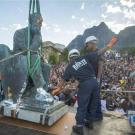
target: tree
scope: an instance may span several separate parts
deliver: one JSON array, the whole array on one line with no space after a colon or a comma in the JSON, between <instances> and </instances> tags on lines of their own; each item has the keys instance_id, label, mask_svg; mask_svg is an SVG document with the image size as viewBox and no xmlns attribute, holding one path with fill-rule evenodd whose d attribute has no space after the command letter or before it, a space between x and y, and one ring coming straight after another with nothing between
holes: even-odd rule
<instances>
[{"instance_id":1,"label":"tree","mask_svg":"<svg viewBox=\"0 0 135 135\"><path fill-rule=\"evenodd\" d=\"M135 47L130 47L128 53L130 54L128 55L133 55L134 57L135 53Z\"/></svg>"},{"instance_id":2,"label":"tree","mask_svg":"<svg viewBox=\"0 0 135 135\"><path fill-rule=\"evenodd\" d=\"M66 62L68 61L68 54L69 52L67 48L65 48L62 54L63 58L63 61Z\"/></svg>"},{"instance_id":3,"label":"tree","mask_svg":"<svg viewBox=\"0 0 135 135\"><path fill-rule=\"evenodd\" d=\"M80 50L80 54L83 55L87 53L85 49L86 48L84 48Z\"/></svg>"},{"instance_id":4,"label":"tree","mask_svg":"<svg viewBox=\"0 0 135 135\"><path fill-rule=\"evenodd\" d=\"M54 64L58 64L58 58L57 54L53 53L52 52L49 56L49 63Z\"/></svg>"},{"instance_id":5,"label":"tree","mask_svg":"<svg viewBox=\"0 0 135 135\"><path fill-rule=\"evenodd\" d=\"M134 57L135 53L135 47L131 46L133 47L124 47L120 49L120 53L123 54L128 53L129 55L133 55Z\"/></svg>"}]
</instances>

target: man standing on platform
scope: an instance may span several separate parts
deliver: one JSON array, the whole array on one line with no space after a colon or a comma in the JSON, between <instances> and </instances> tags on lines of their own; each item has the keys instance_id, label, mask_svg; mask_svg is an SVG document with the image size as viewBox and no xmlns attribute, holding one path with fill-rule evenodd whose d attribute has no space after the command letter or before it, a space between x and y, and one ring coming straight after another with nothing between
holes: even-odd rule
<instances>
[{"instance_id":1,"label":"man standing on platform","mask_svg":"<svg viewBox=\"0 0 135 135\"><path fill-rule=\"evenodd\" d=\"M85 55L79 57L77 51L73 53L72 50L69 52L71 56L75 56L73 57L71 57L70 62L66 69L64 73L63 80L59 83L58 87L59 86L56 90L54 90L52 94L55 95L61 92L65 85L66 81L68 81L73 78L79 81L79 87L77 97L78 105L76 117L76 124L77 125L73 126L73 132L74 132L80 135L84 135L83 128L83 126L85 126L90 129L94 128L93 127L93 124L94 116L97 106L97 97L98 85L96 77L95 71L92 66L93 62L100 58L102 54L104 54L107 50L112 48L117 41L117 37L113 37L106 47L96 52L89 53Z\"/></svg>"},{"instance_id":2,"label":"man standing on platform","mask_svg":"<svg viewBox=\"0 0 135 135\"><path fill-rule=\"evenodd\" d=\"M95 72L95 73L97 80L99 86L97 92L97 107L96 112L94 117L94 121L98 121L103 119L102 110L101 112L101 107L100 92L100 87L101 83L102 71L104 62L104 58L102 54L100 57L91 63ZM97 47L98 40L97 37L93 36L90 36L86 38L85 45L85 49L86 53L98 52L99 50Z\"/></svg>"}]
</instances>

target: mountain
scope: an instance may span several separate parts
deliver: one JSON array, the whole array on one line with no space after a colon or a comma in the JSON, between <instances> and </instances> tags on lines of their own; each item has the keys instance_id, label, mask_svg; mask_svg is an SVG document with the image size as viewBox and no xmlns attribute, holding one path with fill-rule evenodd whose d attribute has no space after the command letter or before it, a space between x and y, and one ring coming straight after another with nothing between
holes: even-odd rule
<instances>
[{"instance_id":1,"label":"mountain","mask_svg":"<svg viewBox=\"0 0 135 135\"><path fill-rule=\"evenodd\" d=\"M44 49L44 47L50 47L51 46L56 49L62 52L65 48L65 45L60 44L58 43L54 43L50 41L45 41L45 43L44 41L42 45Z\"/></svg>"},{"instance_id":2,"label":"mountain","mask_svg":"<svg viewBox=\"0 0 135 135\"><path fill-rule=\"evenodd\" d=\"M135 26L129 26L131 27L127 27L123 30L119 32L119 40L118 44L119 48L133 47L134 46L135 48Z\"/></svg>"},{"instance_id":3,"label":"mountain","mask_svg":"<svg viewBox=\"0 0 135 135\"><path fill-rule=\"evenodd\" d=\"M97 44L99 48L105 47L103 46L106 45L113 35L117 35L110 29L109 29L107 25L103 22L101 22L98 26L94 26L91 28L86 29L82 35L79 35L74 38L68 45L67 47L70 51L73 48L79 49L79 50L83 48L84 46L85 39L89 36L93 35L97 37L99 40L98 44ZM135 26L130 26L119 32L118 36L119 38L119 40L117 44L119 44L115 47L118 48L129 46L135 46L135 37L134 39L135 33Z\"/></svg>"}]
</instances>

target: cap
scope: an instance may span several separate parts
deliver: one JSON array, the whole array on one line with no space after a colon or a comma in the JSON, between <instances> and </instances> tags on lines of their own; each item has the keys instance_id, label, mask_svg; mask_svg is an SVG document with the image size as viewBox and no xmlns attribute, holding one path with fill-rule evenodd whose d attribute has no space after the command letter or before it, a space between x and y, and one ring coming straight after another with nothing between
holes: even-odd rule
<instances>
[{"instance_id":1,"label":"cap","mask_svg":"<svg viewBox=\"0 0 135 135\"><path fill-rule=\"evenodd\" d=\"M85 43L86 44L89 42L95 43L96 44L98 40L95 36L90 36L86 38Z\"/></svg>"},{"instance_id":2,"label":"cap","mask_svg":"<svg viewBox=\"0 0 135 135\"><path fill-rule=\"evenodd\" d=\"M69 51L68 58L69 59L75 56L80 56L80 52L76 49L73 49Z\"/></svg>"}]
</instances>

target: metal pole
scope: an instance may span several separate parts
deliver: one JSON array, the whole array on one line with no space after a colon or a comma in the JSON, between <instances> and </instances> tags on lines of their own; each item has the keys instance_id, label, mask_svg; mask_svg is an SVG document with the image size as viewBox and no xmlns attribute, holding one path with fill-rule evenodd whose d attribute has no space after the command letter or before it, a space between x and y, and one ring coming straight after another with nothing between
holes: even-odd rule
<instances>
[{"instance_id":1,"label":"metal pole","mask_svg":"<svg viewBox=\"0 0 135 135\"><path fill-rule=\"evenodd\" d=\"M112 92L117 93L115 92L124 93L135 93L135 89L134 91L128 90L130 91L121 91L109 90L101 90L101 92Z\"/></svg>"}]
</instances>

